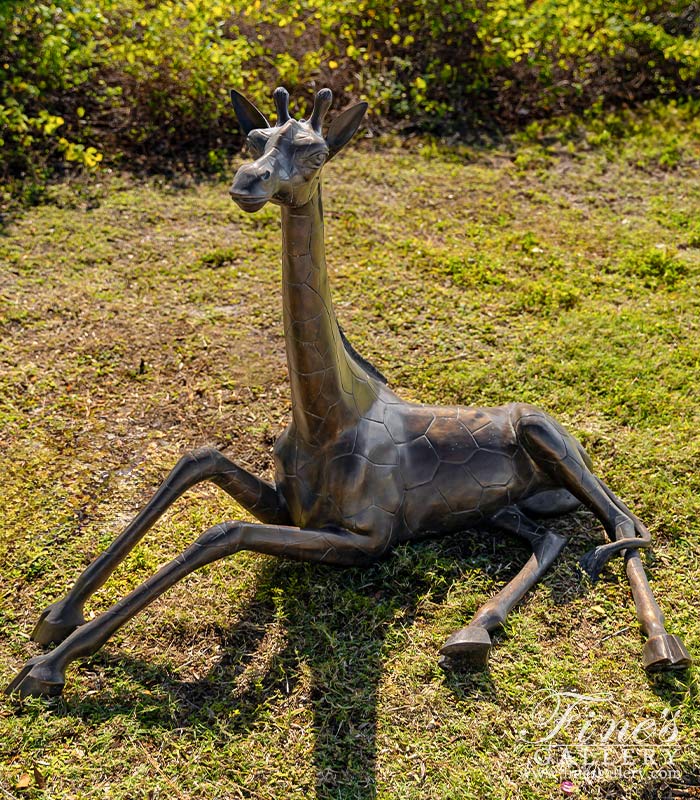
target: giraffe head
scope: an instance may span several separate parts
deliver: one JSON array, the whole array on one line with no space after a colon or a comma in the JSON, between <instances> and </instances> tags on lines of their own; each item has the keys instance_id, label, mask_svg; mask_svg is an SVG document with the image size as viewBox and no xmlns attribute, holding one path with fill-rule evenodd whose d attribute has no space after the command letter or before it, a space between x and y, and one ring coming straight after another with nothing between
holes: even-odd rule
<instances>
[{"instance_id":1,"label":"giraffe head","mask_svg":"<svg viewBox=\"0 0 700 800\"><path fill-rule=\"evenodd\" d=\"M296 120L290 117L288 107L289 95L285 88L279 87L273 92L277 114L276 124L272 127L259 110L237 91L231 90L232 104L250 151L256 160L240 167L235 176L230 192L233 199L245 212L256 212L269 201L282 205L297 207L307 204L317 190L323 165L348 143L357 130L367 109L367 103L360 103L344 111L332 121L325 136L322 131L323 120L332 102L331 89L322 89L317 93L311 116L306 120Z\"/></svg>"}]
</instances>

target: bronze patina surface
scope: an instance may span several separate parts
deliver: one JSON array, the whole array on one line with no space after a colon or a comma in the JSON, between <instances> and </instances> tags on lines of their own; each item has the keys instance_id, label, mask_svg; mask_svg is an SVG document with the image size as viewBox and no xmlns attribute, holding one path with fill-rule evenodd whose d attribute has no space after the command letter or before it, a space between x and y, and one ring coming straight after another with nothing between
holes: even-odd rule
<instances>
[{"instance_id":1,"label":"bronze patina surface","mask_svg":"<svg viewBox=\"0 0 700 800\"><path fill-rule=\"evenodd\" d=\"M120 626L193 570L243 549L336 566L362 566L388 555L396 543L482 526L526 539L534 552L515 579L480 609L467 626L451 635L440 650L446 662L486 665L492 633L519 600L538 581L561 552L566 538L530 518L559 515L583 503L601 522L612 542L596 547L581 562L594 579L611 556L623 552L640 623L647 637L641 661L647 670L687 667L691 660L680 639L664 630L664 617L652 595L638 551L651 543L648 529L591 470L591 461L579 443L543 410L521 403L492 408L426 406L401 401L377 370L354 351L340 329L333 310L325 260L320 176L324 164L346 145L358 129L367 108L363 102L337 115L324 135L321 127L333 99L330 90L319 91L309 120L295 120L289 116L287 91L279 87L274 94L278 120L273 127L245 97L232 91L232 103L255 160L239 168L231 188L232 199L246 212L255 212L271 201L281 206L283 246L283 316L292 401L292 420L275 444L276 484L263 481L211 448L184 455L144 509L104 553L85 570L69 593L42 612L32 639L55 649L28 662L7 689L26 695L56 695L62 691L67 664L97 651ZM261 522L226 521L204 532L195 543L122 600L90 622L84 622L83 606L162 514L185 490L206 479L217 484Z\"/></svg>"}]
</instances>

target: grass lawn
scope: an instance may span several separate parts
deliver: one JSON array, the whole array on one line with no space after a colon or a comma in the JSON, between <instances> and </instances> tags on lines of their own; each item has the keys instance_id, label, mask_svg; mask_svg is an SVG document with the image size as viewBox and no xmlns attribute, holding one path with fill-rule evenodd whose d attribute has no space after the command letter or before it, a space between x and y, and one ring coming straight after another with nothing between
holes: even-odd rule
<instances>
[{"instance_id":1,"label":"grass lawn","mask_svg":"<svg viewBox=\"0 0 700 800\"><path fill-rule=\"evenodd\" d=\"M518 541L473 531L400 549L371 569L342 571L245 553L193 574L121 630L98 655L70 667L63 700L0 700L0 796L12 798L316 798L330 800L564 797L569 777L579 797L666 798L670 786L699 783L700 741L697 671L648 678L640 666L641 639L620 558L611 562L596 586L581 580L576 560L604 536L593 515L582 510L554 522L571 540L555 567L509 618L486 671L445 673L436 665L440 644L517 571L529 554ZM672 631L700 658L700 180L700 123L672 109L608 131L603 125L576 139L541 130L492 148L447 147L423 141L365 143L329 164L325 173L326 240L336 311L352 342L408 400L489 405L524 399L543 407L581 438L600 474L651 527L656 547L646 558L650 580ZM228 199L226 182L144 180L105 174L55 187L52 202L23 212L0 234L0 435L2 442L0 561L0 683L5 684L38 647L28 641L35 618L117 534L186 449L211 443L259 474L270 477L272 443L287 421L289 400L281 323L279 210L272 206L246 216ZM177 503L95 597L89 611L99 613L216 522L245 515L215 487L203 484ZM565 726L543 744L542 711L562 692L587 695ZM641 724L648 747L629 741L630 730ZM583 753L600 772L582 776ZM677 774L669 780L660 770L671 758Z\"/></svg>"}]
</instances>

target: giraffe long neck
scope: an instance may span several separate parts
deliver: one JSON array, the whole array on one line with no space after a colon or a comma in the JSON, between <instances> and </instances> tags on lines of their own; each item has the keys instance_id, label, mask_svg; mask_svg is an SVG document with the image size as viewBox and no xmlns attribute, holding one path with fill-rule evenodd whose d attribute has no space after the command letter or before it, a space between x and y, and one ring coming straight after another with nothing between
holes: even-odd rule
<instances>
[{"instance_id":1,"label":"giraffe long neck","mask_svg":"<svg viewBox=\"0 0 700 800\"><path fill-rule=\"evenodd\" d=\"M333 309L325 261L323 217L320 187L306 205L294 208L282 206L283 260L283 312L287 359L291 386L293 419L299 433L308 443L317 444L357 418L357 407L353 400L353 375Z\"/></svg>"}]
</instances>

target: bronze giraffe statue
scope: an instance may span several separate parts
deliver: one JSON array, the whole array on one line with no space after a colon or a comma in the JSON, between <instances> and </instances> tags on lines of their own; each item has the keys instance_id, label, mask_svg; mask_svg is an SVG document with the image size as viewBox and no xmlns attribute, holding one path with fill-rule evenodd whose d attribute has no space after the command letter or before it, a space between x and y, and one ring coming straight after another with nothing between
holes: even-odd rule
<instances>
[{"instance_id":1,"label":"bronze giraffe statue","mask_svg":"<svg viewBox=\"0 0 700 800\"><path fill-rule=\"evenodd\" d=\"M649 670L683 668L692 661L679 638L665 632L663 615L653 597L637 550L650 545L650 532L591 470L591 461L579 443L545 412L522 403L493 408L437 407L406 403L389 389L382 375L352 349L339 326L333 310L325 261L320 176L323 165L346 145L358 129L367 107L363 102L337 115L324 137L321 126L333 98L329 89L319 91L309 120L290 119L287 90L279 87L274 94L278 120L275 127L240 93L231 91L234 109L255 160L239 168L230 191L233 199L244 211L255 212L271 201L281 206L283 243L283 316L292 401L292 421L275 444L276 485L261 480L209 447L183 456L151 500L110 547L85 570L67 595L43 611L32 637L41 644L60 643L52 651L29 660L6 691L30 695L56 695L62 691L67 664L96 652L118 628L171 586L201 566L243 550L341 566L363 566L386 556L397 543L482 526L525 538L534 552L515 579L480 609L469 624L449 637L441 649L443 656L484 667L491 645L490 634L560 554L566 539L528 517L559 515L583 503L599 518L612 542L594 548L582 562L593 579L613 554L623 552L640 623L648 638L643 649L643 666ZM83 606L163 513L185 490L206 479L215 482L261 522L226 521L207 530L184 552L100 616L85 623Z\"/></svg>"}]
</instances>

